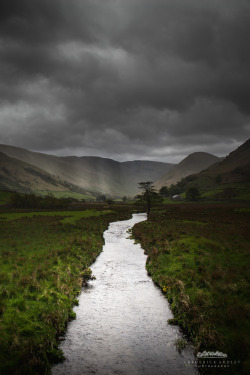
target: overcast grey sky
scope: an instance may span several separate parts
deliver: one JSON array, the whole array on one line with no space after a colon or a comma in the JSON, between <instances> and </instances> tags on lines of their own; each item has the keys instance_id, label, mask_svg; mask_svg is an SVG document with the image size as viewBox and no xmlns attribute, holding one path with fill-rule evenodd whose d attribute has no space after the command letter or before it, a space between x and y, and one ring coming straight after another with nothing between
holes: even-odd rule
<instances>
[{"instance_id":1,"label":"overcast grey sky","mask_svg":"<svg viewBox=\"0 0 250 375\"><path fill-rule=\"evenodd\" d=\"M193 151L205 151L221 156L227 154L250 137L250 0L52 0L0 0L0 143L13 145L57 155L96 155L120 160L147 159L171 162L178 162Z\"/></svg>"}]
</instances>

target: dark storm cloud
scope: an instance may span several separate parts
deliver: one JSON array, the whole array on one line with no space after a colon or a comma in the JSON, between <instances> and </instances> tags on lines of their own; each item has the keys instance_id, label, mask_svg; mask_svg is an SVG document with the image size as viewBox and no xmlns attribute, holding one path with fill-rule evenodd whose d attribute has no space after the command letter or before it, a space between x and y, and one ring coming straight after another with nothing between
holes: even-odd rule
<instances>
[{"instance_id":1,"label":"dark storm cloud","mask_svg":"<svg viewBox=\"0 0 250 375\"><path fill-rule=\"evenodd\" d=\"M248 46L248 36L250 32L250 4L248 0L106 0L18 0L2 0L0 4L0 142L58 154L101 155L119 159L146 158L178 161L189 153L200 150L222 155L229 152L250 136L250 50Z\"/></svg>"}]
</instances>

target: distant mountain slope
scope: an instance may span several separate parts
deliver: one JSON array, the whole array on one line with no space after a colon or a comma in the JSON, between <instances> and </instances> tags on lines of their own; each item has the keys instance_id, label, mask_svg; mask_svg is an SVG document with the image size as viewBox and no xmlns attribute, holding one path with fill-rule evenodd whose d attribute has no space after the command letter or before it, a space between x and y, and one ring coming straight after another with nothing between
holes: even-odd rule
<instances>
[{"instance_id":1,"label":"distant mountain slope","mask_svg":"<svg viewBox=\"0 0 250 375\"><path fill-rule=\"evenodd\" d=\"M43 170L32 165L8 156L0 151L0 189L10 190L22 192L27 193L37 190L59 191L64 190L68 190L68 188L61 183L58 179L54 178L48 173Z\"/></svg>"},{"instance_id":2,"label":"distant mountain slope","mask_svg":"<svg viewBox=\"0 0 250 375\"><path fill-rule=\"evenodd\" d=\"M175 184L183 178L191 174L197 173L206 168L219 161L221 159L211 154L203 152L196 152L191 154L184 159L178 164L172 167L165 175L155 182L156 189L160 189L163 186L170 186L173 184Z\"/></svg>"},{"instance_id":3,"label":"distant mountain slope","mask_svg":"<svg viewBox=\"0 0 250 375\"><path fill-rule=\"evenodd\" d=\"M249 139L234 151L230 153L227 157L204 170L198 173L190 175L179 182L175 185L174 189L180 193L186 192L191 187L196 187L204 194L203 197L207 197L210 199L229 199L250 200L250 139Z\"/></svg>"},{"instance_id":4,"label":"distant mountain slope","mask_svg":"<svg viewBox=\"0 0 250 375\"><path fill-rule=\"evenodd\" d=\"M197 177L208 177L213 179L217 179L220 183L229 183L246 182L250 182L250 139L249 139L235 150L230 153L226 158L219 162L211 166L204 171L203 170Z\"/></svg>"},{"instance_id":5,"label":"distant mountain slope","mask_svg":"<svg viewBox=\"0 0 250 375\"><path fill-rule=\"evenodd\" d=\"M120 196L125 195L135 195L138 191L138 182L148 180L154 181L159 178L169 170L174 165L168 163L148 161L117 162L111 159L96 157L58 157L41 153L32 152L22 148L5 145L0 145L0 151L11 157L30 164L37 167L51 175L56 181L60 181L62 185L72 184L86 190L91 191Z\"/></svg>"}]
</instances>

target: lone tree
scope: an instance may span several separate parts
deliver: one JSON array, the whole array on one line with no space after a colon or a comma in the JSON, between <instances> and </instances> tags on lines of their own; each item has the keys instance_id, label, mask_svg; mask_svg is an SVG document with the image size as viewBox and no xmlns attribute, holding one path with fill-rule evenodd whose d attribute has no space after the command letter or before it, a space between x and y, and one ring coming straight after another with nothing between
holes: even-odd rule
<instances>
[{"instance_id":1,"label":"lone tree","mask_svg":"<svg viewBox=\"0 0 250 375\"><path fill-rule=\"evenodd\" d=\"M146 204L147 208L147 214L149 215L153 204L161 203L162 201L162 197L157 193L156 192L153 185L153 182L149 181L145 181L147 182L141 182L137 184L139 185L138 187L143 190L142 194L141 194L136 197L138 201L136 201L140 204Z\"/></svg>"}]
</instances>

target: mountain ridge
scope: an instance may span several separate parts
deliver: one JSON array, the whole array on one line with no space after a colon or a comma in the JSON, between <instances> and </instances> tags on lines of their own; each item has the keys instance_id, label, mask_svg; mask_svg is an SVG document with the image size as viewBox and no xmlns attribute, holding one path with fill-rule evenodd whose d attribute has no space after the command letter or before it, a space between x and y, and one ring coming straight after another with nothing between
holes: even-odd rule
<instances>
[{"instance_id":1,"label":"mountain ridge","mask_svg":"<svg viewBox=\"0 0 250 375\"><path fill-rule=\"evenodd\" d=\"M209 153L203 152L194 152L186 157L179 163L172 168L163 176L159 180L155 181L155 185L156 189L160 189L163 186L170 186L173 184L175 184L183 178L195 173L197 173L219 161L222 159L218 157Z\"/></svg>"},{"instance_id":2,"label":"mountain ridge","mask_svg":"<svg viewBox=\"0 0 250 375\"><path fill-rule=\"evenodd\" d=\"M189 188L194 187L199 189L202 193L204 197L208 197L211 199L231 199L250 200L250 139L249 139L224 158L216 163L198 173L190 175L184 178L176 184L174 185L174 189L180 193L186 192Z\"/></svg>"},{"instance_id":3,"label":"mountain ridge","mask_svg":"<svg viewBox=\"0 0 250 375\"><path fill-rule=\"evenodd\" d=\"M64 189L65 191L69 190L66 186L62 184L60 180L53 178L50 174L39 168L30 164L9 156L4 153L0 151L0 188L3 189L12 190L26 193L30 193L35 190L53 190L55 191Z\"/></svg>"},{"instance_id":4,"label":"mountain ridge","mask_svg":"<svg viewBox=\"0 0 250 375\"><path fill-rule=\"evenodd\" d=\"M14 146L4 145L0 145L0 151L4 153L8 156L24 162L41 169L50 174L52 178L64 185L70 184L86 190L118 196L129 195L135 195L138 191L137 185L139 181L149 180L153 181L158 178L171 168L173 164L169 163L150 161L133 161L119 162L112 159L98 157L84 156L64 156L62 157L35 152Z\"/></svg>"},{"instance_id":5,"label":"mountain ridge","mask_svg":"<svg viewBox=\"0 0 250 375\"><path fill-rule=\"evenodd\" d=\"M239 182L245 182L250 180L250 139L249 139L241 145L236 149L231 152L222 160L212 165L204 171L201 171L200 175L209 177L214 178L219 175L222 183Z\"/></svg>"},{"instance_id":6,"label":"mountain ridge","mask_svg":"<svg viewBox=\"0 0 250 375\"><path fill-rule=\"evenodd\" d=\"M202 179L203 183L196 183L203 188L209 188L209 186L215 186L217 182L224 183L247 181L250 179L250 140L248 140L232 152L224 159L205 152L195 152L189 155L177 164L168 163L145 160L137 160L120 162L112 159L95 156L58 156L40 153L9 145L0 145L0 188L23 192L49 191L72 192L95 196L101 193L112 197L133 196L138 193L138 182L145 181L155 181L155 187L159 190L164 185L168 186L177 184L181 189Z\"/></svg>"}]
</instances>

